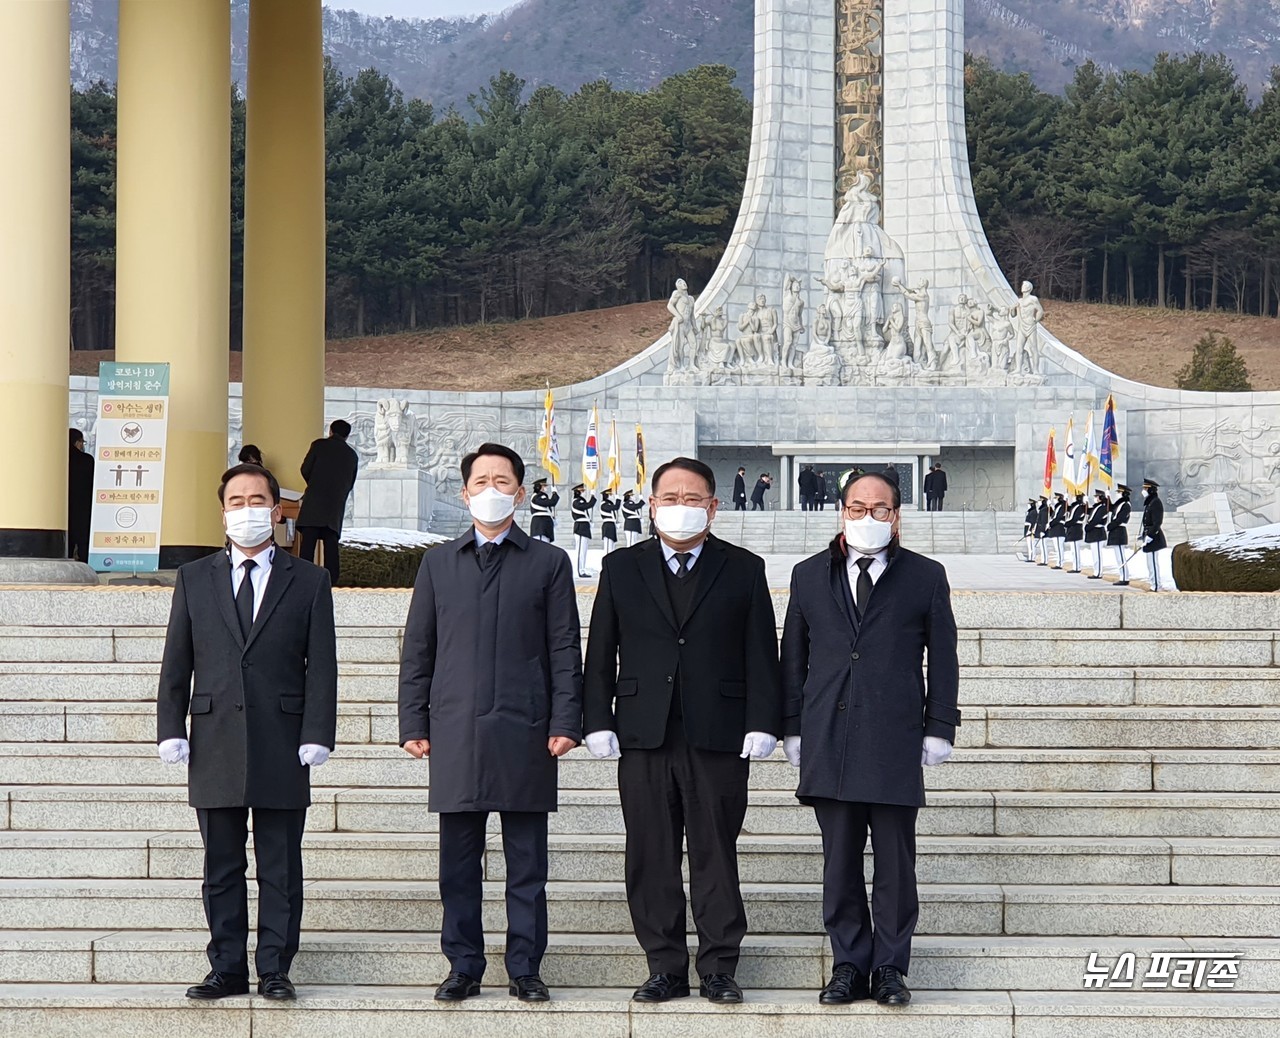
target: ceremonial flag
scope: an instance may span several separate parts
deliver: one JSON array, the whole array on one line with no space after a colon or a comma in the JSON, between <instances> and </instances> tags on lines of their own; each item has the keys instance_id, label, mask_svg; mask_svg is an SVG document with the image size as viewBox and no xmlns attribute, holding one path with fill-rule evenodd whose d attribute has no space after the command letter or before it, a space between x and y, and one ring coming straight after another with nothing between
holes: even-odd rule
<instances>
[{"instance_id":1,"label":"ceremonial flag","mask_svg":"<svg viewBox=\"0 0 1280 1038\"><path fill-rule=\"evenodd\" d=\"M1101 445L1099 455L1099 470L1102 481L1110 488L1113 484L1113 467L1120 454L1120 448L1116 426L1113 397L1109 395L1106 402L1101 435Z\"/></svg>"},{"instance_id":2,"label":"ceremonial flag","mask_svg":"<svg viewBox=\"0 0 1280 1038\"><path fill-rule=\"evenodd\" d=\"M598 412L594 404L589 415L588 425L583 450L581 472L581 481L587 489L592 490L596 488L601 468L601 461L598 448Z\"/></svg>"},{"instance_id":3,"label":"ceremonial flag","mask_svg":"<svg viewBox=\"0 0 1280 1038\"><path fill-rule=\"evenodd\" d=\"M1049 497L1052 493L1052 478L1057 471L1057 462L1054 444L1055 430L1051 428L1048 439L1044 470L1044 496Z\"/></svg>"},{"instance_id":4,"label":"ceremonial flag","mask_svg":"<svg viewBox=\"0 0 1280 1038\"><path fill-rule=\"evenodd\" d=\"M1066 434L1065 463L1062 475L1062 480L1064 487L1069 495L1074 495L1080 492L1077 480L1078 474L1074 439L1073 416L1069 420Z\"/></svg>"},{"instance_id":5,"label":"ceremonial flag","mask_svg":"<svg viewBox=\"0 0 1280 1038\"><path fill-rule=\"evenodd\" d=\"M1082 478L1079 483L1081 492L1088 493L1094 474L1098 468L1098 462L1097 451L1092 432L1094 413L1090 411L1087 420L1079 474Z\"/></svg>"},{"instance_id":6,"label":"ceremonial flag","mask_svg":"<svg viewBox=\"0 0 1280 1038\"><path fill-rule=\"evenodd\" d=\"M553 487L560 482L560 458L557 438L553 395L548 383L544 404L544 417L538 441L538 448L542 466L548 473Z\"/></svg>"},{"instance_id":7,"label":"ceremonial flag","mask_svg":"<svg viewBox=\"0 0 1280 1038\"><path fill-rule=\"evenodd\" d=\"M616 495L620 489L622 480L619 463L616 421L611 418L610 443L607 459L608 467L608 482L606 488L612 493Z\"/></svg>"},{"instance_id":8,"label":"ceremonial flag","mask_svg":"<svg viewBox=\"0 0 1280 1038\"><path fill-rule=\"evenodd\" d=\"M636 487L637 493L643 494L647 475L644 438L641 425L637 423L636 430L635 465Z\"/></svg>"}]
</instances>

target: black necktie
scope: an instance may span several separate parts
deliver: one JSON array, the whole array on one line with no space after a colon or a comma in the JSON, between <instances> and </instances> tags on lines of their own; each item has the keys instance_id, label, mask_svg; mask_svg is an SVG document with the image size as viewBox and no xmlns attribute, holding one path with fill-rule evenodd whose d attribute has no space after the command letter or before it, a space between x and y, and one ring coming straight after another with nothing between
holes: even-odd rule
<instances>
[{"instance_id":1,"label":"black necktie","mask_svg":"<svg viewBox=\"0 0 1280 1038\"><path fill-rule=\"evenodd\" d=\"M243 638L247 639L253 624L254 591L251 573L257 563L252 559L246 559L242 565L243 575L236 597L236 609L240 628Z\"/></svg>"},{"instance_id":2,"label":"black necktie","mask_svg":"<svg viewBox=\"0 0 1280 1038\"><path fill-rule=\"evenodd\" d=\"M480 548L480 563L482 569L487 569L493 560L495 553L499 546L497 542L487 542Z\"/></svg>"},{"instance_id":3,"label":"black necktie","mask_svg":"<svg viewBox=\"0 0 1280 1038\"><path fill-rule=\"evenodd\" d=\"M855 598L859 615L865 616L874 585L869 570L874 559L870 557L863 557L856 560L856 564L860 571L857 578Z\"/></svg>"},{"instance_id":4,"label":"black necktie","mask_svg":"<svg viewBox=\"0 0 1280 1038\"><path fill-rule=\"evenodd\" d=\"M692 553L678 553L674 556L678 562L678 568L675 574L678 580L686 577L689 571L689 564L692 558Z\"/></svg>"}]
</instances>

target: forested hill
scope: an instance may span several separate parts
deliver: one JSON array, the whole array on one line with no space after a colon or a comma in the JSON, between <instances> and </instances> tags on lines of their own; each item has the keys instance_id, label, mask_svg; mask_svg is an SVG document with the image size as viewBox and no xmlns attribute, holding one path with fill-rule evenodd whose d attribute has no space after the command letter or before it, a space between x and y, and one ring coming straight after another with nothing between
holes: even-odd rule
<instances>
[{"instance_id":1,"label":"forested hill","mask_svg":"<svg viewBox=\"0 0 1280 1038\"><path fill-rule=\"evenodd\" d=\"M603 77L620 89L649 89L674 74L705 64L723 64L738 70L737 83L749 97L752 91L754 2L744 0L524 0L497 17L409 20L370 17L339 9L341 0L324 11L325 46L337 67L348 74L372 66L387 74L406 95L430 100L439 111L453 105L468 112L466 101L502 69L513 71L533 88L547 84L569 91ZM1104 70L1149 69L1158 53L1223 52L1255 98L1269 79L1270 65L1280 63L1280 0L966 0L966 49L1006 71L1027 71L1041 88L1058 93L1090 58ZM81 88L98 79L115 82L117 0L72 0L72 81ZM232 0L233 76L244 82L248 0ZM449 0L437 0L439 9L448 10Z\"/></svg>"}]
</instances>

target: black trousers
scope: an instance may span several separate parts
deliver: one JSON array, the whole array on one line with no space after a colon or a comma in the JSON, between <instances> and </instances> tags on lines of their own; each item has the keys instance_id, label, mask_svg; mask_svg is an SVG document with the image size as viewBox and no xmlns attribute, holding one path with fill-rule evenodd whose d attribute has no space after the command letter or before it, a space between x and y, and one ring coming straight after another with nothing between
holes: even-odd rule
<instances>
[{"instance_id":1,"label":"black trousers","mask_svg":"<svg viewBox=\"0 0 1280 1038\"><path fill-rule=\"evenodd\" d=\"M861 803L815 798L813 804L823 840L824 860L823 899L824 924L832 944L834 965L849 963L866 974L882 966L894 966L905 974L909 972L911 943L918 918L918 898L915 868L917 807ZM869 829L871 834L874 866L870 912L865 891L863 858Z\"/></svg>"},{"instance_id":2,"label":"black trousers","mask_svg":"<svg viewBox=\"0 0 1280 1038\"><path fill-rule=\"evenodd\" d=\"M302 839L307 809L288 810L253 808L254 845L258 888L258 938L255 957L256 973L288 972L298 949L303 903ZM247 977L248 902L246 841L249 808L196 809L204 850L203 901L211 938L206 950L212 970Z\"/></svg>"},{"instance_id":3,"label":"black trousers","mask_svg":"<svg viewBox=\"0 0 1280 1038\"><path fill-rule=\"evenodd\" d=\"M329 572L332 586L338 586L340 560L339 555L339 533L327 527L317 526L298 526L297 532L301 539L300 557L309 562L314 562L316 542L323 544L324 566Z\"/></svg>"},{"instance_id":4,"label":"black trousers","mask_svg":"<svg viewBox=\"0 0 1280 1038\"><path fill-rule=\"evenodd\" d=\"M810 511L814 510L814 496L809 493L800 493L800 510L805 511Z\"/></svg>"},{"instance_id":5,"label":"black trousers","mask_svg":"<svg viewBox=\"0 0 1280 1038\"><path fill-rule=\"evenodd\" d=\"M746 511L746 500L734 500L734 511Z\"/></svg>"},{"instance_id":6,"label":"black trousers","mask_svg":"<svg viewBox=\"0 0 1280 1038\"><path fill-rule=\"evenodd\" d=\"M927 511L943 510L943 494L928 495L927 502Z\"/></svg>"},{"instance_id":7,"label":"black trousers","mask_svg":"<svg viewBox=\"0 0 1280 1038\"><path fill-rule=\"evenodd\" d=\"M625 883L634 931L647 957L650 972L687 976L689 962L684 888L682 878L682 842L687 839L692 913L699 940L696 964L698 976L735 973L747 922L740 889L736 844L745 817L749 763L735 754L690 748L678 719L669 725L664 746L651 750L625 749L618 763L619 792L626 831Z\"/></svg>"},{"instance_id":8,"label":"black trousers","mask_svg":"<svg viewBox=\"0 0 1280 1038\"><path fill-rule=\"evenodd\" d=\"M451 812L439 814L440 848L440 889L443 911L441 945L451 969L481 980L485 971L482 870L488 812ZM509 978L539 974L548 939L546 888L548 872L548 820L546 812L500 812L506 872L506 903L507 925L505 963Z\"/></svg>"},{"instance_id":9,"label":"black trousers","mask_svg":"<svg viewBox=\"0 0 1280 1038\"><path fill-rule=\"evenodd\" d=\"M751 511L765 510L763 503L752 499L751 506Z\"/></svg>"}]
</instances>

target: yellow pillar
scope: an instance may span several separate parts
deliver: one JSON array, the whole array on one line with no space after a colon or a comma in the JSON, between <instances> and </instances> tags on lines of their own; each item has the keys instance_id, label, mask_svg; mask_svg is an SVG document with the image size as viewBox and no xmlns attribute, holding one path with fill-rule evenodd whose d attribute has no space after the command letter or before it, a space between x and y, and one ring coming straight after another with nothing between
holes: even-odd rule
<instances>
[{"instance_id":1,"label":"yellow pillar","mask_svg":"<svg viewBox=\"0 0 1280 1038\"><path fill-rule=\"evenodd\" d=\"M304 489L298 469L310 441L322 433L324 413L325 226L325 169L321 0L257 0L250 4L246 132L243 334L243 441L258 444L265 461L286 488Z\"/></svg>"},{"instance_id":2,"label":"yellow pillar","mask_svg":"<svg viewBox=\"0 0 1280 1038\"><path fill-rule=\"evenodd\" d=\"M116 349L118 361L169 361L172 373L160 564L166 568L192 559L224 543L215 493L227 459L227 413L230 232L230 20L227 0L119 0Z\"/></svg>"},{"instance_id":3,"label":"yellow pillar","mask_svg":"<svg viewBox=\"0 0 1280 1038\"><path fill-rule=\"evenodd\" d=\"M0 339L0 409L8 439L2 466L6 491L0 498L0 556L62 558L66 556L70 225L69 5L65 1L37 3L0 2L0 97L6 98L4 120L5 159L0 162L0 311L5 327Z\"/></svg>"}]
</instances>

